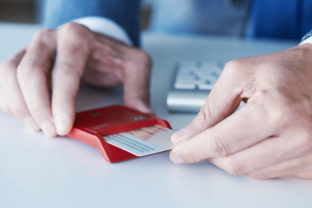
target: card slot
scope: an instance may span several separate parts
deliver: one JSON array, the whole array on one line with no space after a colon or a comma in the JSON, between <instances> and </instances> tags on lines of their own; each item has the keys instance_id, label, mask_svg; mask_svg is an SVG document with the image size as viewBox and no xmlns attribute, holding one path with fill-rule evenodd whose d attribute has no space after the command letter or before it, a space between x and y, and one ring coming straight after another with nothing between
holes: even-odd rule
<instances>
[{"instance_id":1,"label":"card slot","mask_svg":"<svg viewBox=\"0 0 312 208\"><path fill-rule=\"evenodd\" d=\"M96 133L102 136L126 132L137 129L142 128L153 125L158 124L167 128L171 128L170 124L168 122L155 118L149 120L138 121L134 122L121 124L117 125L113 125L109 127L107 127L97 131ZM95 132L94 130L93 132Z\"/></svg>"},{"instance_id":2,"label":"card slot","mask_svg":"<svg viewBox=\"0 0 312 208\"><path fill-rule=\"evenodd\" d=\"M101 153L106 160L112 163L130 159L138 157L136 155L132 154L106 142L103 137L109 135L116 134L133 130L157 124L164 127L171 129L170 125L167 121L145 114L139 112L122 106L111 106L104 108L88 111L78 113L77 115L75 124L72 130L68 135L70 137L97 148ZM109 125L103 125L103 127L99 129L92 129L90 124L87 122L89 121L93 124L101 125L102 118L105 118L105 122ZM93 113L101 113L102 115L98 117L89 117ZM106 113L110 114L107 118Z\"/></svg>"}]
</instances>

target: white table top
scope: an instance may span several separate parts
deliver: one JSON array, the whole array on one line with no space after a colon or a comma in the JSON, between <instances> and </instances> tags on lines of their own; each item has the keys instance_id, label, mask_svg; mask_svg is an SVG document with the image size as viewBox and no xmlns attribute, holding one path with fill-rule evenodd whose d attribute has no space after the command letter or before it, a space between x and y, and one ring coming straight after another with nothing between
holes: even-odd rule
<instances>
[{"instance_id":1,"label":"white table top","mask_svg":"<svg viewBox=\"0 0 312 208\"><path fill-rule=\"evenodd\" d=\"M194 165L175 165L168 160L168 153L164 153L114 164L108 164L96 149L74 140L67 138L48 139L42 133L30 133L15 119L0 112L1 135L0 140L0 207L97 207L164 207L264 207L298 207L303 208L312 206L312 181L284 179L261 181L252 180L244 176L232 176L217 168L205 161ZM289 48L296 43L261 41L256 42L233 39L210 37L192 37L186 36L176 37L161 35L145 34L143 39L144 47L152 57L154 62L152 85L152 107L160 117L167 119L176 128L180 128L192 119L193 115L173 114L168 114L165 105L166 92L169 87L170 75L177 60L213 60L224 61L239 57L268 53ZM0 24L0 61L4 60L21 46L29 41L37 26ZM78 111L110 104L122 102L119 90L106 90L86 88L79 93L77 104Z\"/></svg>"}]
</instances>

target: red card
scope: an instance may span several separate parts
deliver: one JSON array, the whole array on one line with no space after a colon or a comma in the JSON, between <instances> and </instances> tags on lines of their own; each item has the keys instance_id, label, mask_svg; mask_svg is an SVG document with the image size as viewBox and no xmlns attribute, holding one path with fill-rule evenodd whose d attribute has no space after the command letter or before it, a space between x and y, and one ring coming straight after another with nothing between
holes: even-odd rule
<instances>
[{"instance_id":1,"label":"red card","mask_svg":"<svg viewBox=\"0 0 312 208\"><path fill-rule=\"evenodd\" d=\"M142 113L138 111L119 105L114 105L116 106L111 106L87 111L81 112L76 114L76 118L73 129L67 136L93 146L99 149L101 153L105 158L108 161L113 163L134 158L138 157L137 156L117 147L110 144L106 142L104 138L105 136L133 130L157 124L158 125L171 129L170 125L167 121L163 120L151 115Z\"/></svg>"}]
</instances>

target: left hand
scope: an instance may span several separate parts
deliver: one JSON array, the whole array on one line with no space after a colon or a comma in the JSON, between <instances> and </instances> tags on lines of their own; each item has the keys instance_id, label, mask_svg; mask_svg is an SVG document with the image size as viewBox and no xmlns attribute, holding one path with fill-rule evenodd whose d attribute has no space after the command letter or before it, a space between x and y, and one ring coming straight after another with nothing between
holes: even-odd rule
<instances>
[{"instance_id":1,"label":"left hand","mask_svg":"<svg viewBox=\"0 0 312 208\"><path fill-rule=\"evenodd\" d=\"M151 63L150 57L143 51L127 45L105 35L93 32L84 26L76 23L69 22L65 24L57 29L47 29L37 32L30 43L19 52L12 57L0 64L0 109L12 115L21 121L30 129L34 131L42 130L47 136L52 137L59 135L65 135L70 132L74 123L76 109L75 104L76 96L81 83L102 87L115 87L123 85L124 91L124 99L125 105L146 113L152 113L149 104L149 86Z\"/></svg>"},{"instance_id":2,"label":"left hand","mask_svg":"<svg viewBox=\"0 0 312 208\"><path fill-rule=\"evenodd\" d=\"M206 103L193 121L183 129L173 135L172 140L174 147L170 155L171 160L176 163L194 163L206 159L217 166L234 175L245 174L257 179L267 179L281 177L288 177L312 179L312 44L304 44L285 51L261 56L235 60L228 63L207 99ZM246 105L235 112L241 101L245 101Z\"/></svg>"}]
</instances>

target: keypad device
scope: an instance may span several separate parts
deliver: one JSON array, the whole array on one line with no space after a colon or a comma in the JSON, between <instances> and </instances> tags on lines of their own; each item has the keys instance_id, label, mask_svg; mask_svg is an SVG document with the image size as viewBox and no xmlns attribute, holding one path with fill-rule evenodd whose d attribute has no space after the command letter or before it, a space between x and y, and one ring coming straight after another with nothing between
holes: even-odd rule
<instances>
[{"instance_id":1,"label":"keypad device","mask_svg":"<svg viewBox=\"0 0 312 208\"><path fill-rule=\"evenodd\" d=\"M167 100L168 109L171 111L192 112L198 111L203 104L214 85L220 74L224 66L224 64L220 62L179 62L176 66L170 90L168 93Z\"/></svg>"}]
</instances>

